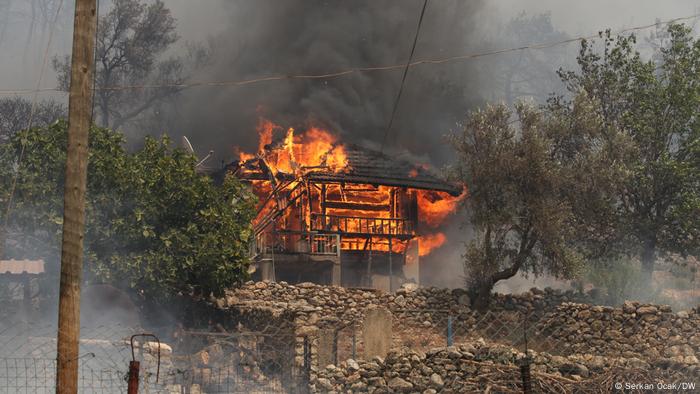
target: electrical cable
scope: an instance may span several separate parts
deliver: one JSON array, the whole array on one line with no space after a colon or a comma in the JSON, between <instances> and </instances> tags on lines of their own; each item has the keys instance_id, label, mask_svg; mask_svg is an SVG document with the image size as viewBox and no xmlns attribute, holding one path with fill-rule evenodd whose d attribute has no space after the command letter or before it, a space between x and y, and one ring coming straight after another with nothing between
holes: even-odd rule
<instances>
[{"instance_id":1,"label":"electrical cable","mask_svg":"<svg viewBox=\"0 0 700 394\"><path fill-rule=\"evenodd\" d=\"M216 87L221 86L242 86L265 82L300 79L330 79L358 73L404 69L406 64L360 67L356 67L334 72L319 74L296 74L274 75L242 80L202 81L196 81L188 83L175 83L108 86L94 89L111 91L168 88ZM452 56L443 58L421 59L411 62L408 67L431 64L442 64L462 60L466 60L528 50L540 50L585 40L598 38L598 33L549 43L541 43L476 53ZM658 26L694 19L700 17L700 13L689 16L676 18L651 24L618 30L614 34L622 34L647 29ZM0 95L10 95L29 94L37 92L66 92L57 88L39 88L35 89L0 89Z\"/></svg>"},{"instance_id":2,"label":"electrical cable","mask_svg":"<svg viewBox=\"0 0 700 394\"><path fill-rule=\"evenodd\" d=\"M26 130L32 129L33 124L33 120L35 113L38 99L39 87L43 79L47 65L49 56L49 52L52 42L54 33L63 4L63 0L60 0L52 25L44 52L42 65L40 69L40 73L37 82L37 88L34 92L34 96L33 98ZM26 149L26 142L22 140L18 159L16 165L15 173L13 177L8 197L3 226L3 228L0 232L6 232L9 223L9 219L13 200L19 175L19 168L23 160ZM4 250L4 245L0 245L0 250ZM4 240L0 238L0 242L4 242Z\"/></svg>"},{"instance_id":3,"label":"electrical cable","mask_svg":"<svg viewBox=\"0 0 700 394\"><path fill-rule=\"evenodd\" d=\"M100 0L96 0L96 19L95 34L94 38L95 40L94 55L93 70L93 74L92 87L93 85L91 103L90 127L92 127L94 121L95 99L95 95L97 90L95 89L97 76L97 57L98 55L97 44L99 28L99 22L100 12L99 14L100 6Z\"/></svg>"},{"instance_id":4,"label":"electrical cable","mask_svg":"<svg viewBox=\"0 0 700 394\"><path fill-rule=\"evenodd\" d=\"M412 61L424 16L427 6L428 0L425 0L421 11L412 46L410 54L405 66L403 74L397 95L393 104L393 108L380 146L380 153L383 153L385 145L393 124L405 83L410 65Z\"/></svg>"}]
</instances>

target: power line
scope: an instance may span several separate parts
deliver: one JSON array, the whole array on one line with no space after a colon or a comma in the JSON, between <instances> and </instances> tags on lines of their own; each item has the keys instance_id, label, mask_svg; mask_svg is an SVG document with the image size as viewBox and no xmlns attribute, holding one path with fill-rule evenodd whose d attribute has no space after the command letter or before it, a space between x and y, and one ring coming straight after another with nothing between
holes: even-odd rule
<instances>
[{"instance_id":1,"label":"power line","mask_svg":"<svg viewBox=\"0 0 700 394\"><path fill-rule=\"evenodd\" d=\"M92 92L91 105L90 121L90 125L93 125L94 120L95 100L96 89L93 88L96 86L97 74L97 68L96 66L97 62L98 52L95 48L93 60L94 60L92 87L93 86ZM95 14L96 12L95 29L95 38L94 36L95 43L97 43L99 30L100 6L100 0L97 0Z\"/></svg>"},{"instance_id":2,"label":"power line","mask_svg":"<svg viewBox=\"0 0 700 394\"><path fill-rule=\"evenodd\" d=\"M356 67L338 71L320 74L290 74L272 75L250 79L214 81L200 81L177 83L129 85L97 87L94 90L105 91L137 90L142 89L173 88L211 87L227 86L236 87L266 82L301 79L330 79L359 73L405 69L406 63L380 66ZM598 38L598 33L554 42L533 44L517 47L439 58L420 59L409 63L409 67L432 64L440 64L464 60L486 57L527 50L540 50L590 39ZM617 30L614 34L622 34L647 29L658 26L694 19L700 17L700 13L688 16L676 18L651 24ZM39 89L0 89L0 95L8 95L29 94L37 92L66 92L57 88L41 88Z\"/></svg>"},{"instance_id":3,"label":"power line","mask_svg":"<svg viewBox=\"0 0 700 394\"><path fill-rule=\"evenodd\" d=\"M43 79L47 65L49 56L49 51L53 40L54 28L57 24L58 20L63 4L63 0L60 0L57 8L52 27L49 31L49 34L46 46L43 55L43 61L40 69L40 73L37 82L37 89L34 90L34 94L28 120L27 130L31 129L33 125L33 120L35 113L38 99L39 87ZM18 178L19 176L19 167L24 157L27 142L22 139L17 165L12 181L9 192L4 221L4 229L0 229L0 233L7 229ZM0 245L0 253L4 249L4 245ZM0 237L0 243L5 241Z\"/></svg>"},{"instance_id":4,"label":"power line","mask_svg":"<svg viewBox=\"0 0 700 394\"><path fill-rule=\"evenodd\" d=\"M420 31L425 12L427 6L428 0L425 0L421 11L412 46L410 54L405 66L402 78L396 98L394 102L393 107L386 130L385 130L380 149L380 153L383 153L384 147L392 126L405 83L408 71L412 61Z\"/></svg>"}]
</instances>

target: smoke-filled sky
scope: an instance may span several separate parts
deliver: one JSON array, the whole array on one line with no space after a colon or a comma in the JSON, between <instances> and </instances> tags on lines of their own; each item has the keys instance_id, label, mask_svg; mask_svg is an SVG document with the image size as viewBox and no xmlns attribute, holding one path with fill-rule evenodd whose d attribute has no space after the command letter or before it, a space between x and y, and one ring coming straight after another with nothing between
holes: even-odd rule
<instances>
[{"instance_id":1,"label":"smoke-filled sky","mask_svg":"<svg viewBox=\"0 0 700 394\"><path fill-rule=\"evenodd\" d=\"M400 64L407 59L422 0L359 0L353 1L289 0L208 0L195 2L184 0L165 0L177 20L181 43L213 40L214 64L192 76L193 80L203 81L243 79L274 74L331 72L357 66ZM326 124L349 140L377 143L382 139L402 73L398 70L357 74L328 80L267 82L244 87L195 88L185 92L170 111L170 121L159 126L162 130L138 130L129 134L187 134L201 153L215 148L218 158L229 159L232 145L254 146L254 127L259 116L265 116L284 125L299 126L310 120ZM439 57L499 49L511 43L499 35L507 21L524 11L529 16L551 11L553 28L572 36L593 33L607 27L616 29L695 14L700 6L700 1L680 0L669 2L630 0L607 1L511 0L430 0L415 54L416 59ZM444 164L450 152L439 137L455 128L468 110L487 100L502 99L494 85L490 58L414 67L410 71L389 143L392 148L407 149L414 155L438 165ZM6 26L0 42L0 88L33 88L36 83L55 8L62 0L0 0ZM63 14L55 28L50 55L65 54L70 47L72 0L63 0ZM54 4L45 17L35 17L34 32L29 35L32 2ZM42 86L54 86L55 75L49 66ZM109 0L102 0L102 12L109 8Z\"/></svg>"},{"instance_id":2,"label":"smoke-filled sky","mask_svg":"<svg viewBox=\"0 0 700 394\"><path fill-rule=\"evenodd\" d=\"M210 42L214 53L211 64L190 77L195 81L231 81L271 75L328 73L355 67L403 64L408 56L422 4L422 0L284 0L164 0L177 20L180 49L187 42ZM265 82L241 87L200 87L187 90L172 104L162 109L166 114L154 130L128 129L129 137L137 140L144 134L188 135L199 154L215 149L217 159L231 160L234 145L252 151L256 145L255 125L261 115L284 126L302 126L310 122L326 125L347 141L377 146L382 139L398 88L402 70L361 73L330 79ZM505 28L510 20L524 12L528 17L550 12L552 25L551 37L590 35L608 27L614 30L697 14L700 9L700 0L659 1L655 0L578 1L546 0L430 0L416 49L415 60L476 53L540 42L541 37L515 36ZM409 154L440 167L450 161L450 149L440 137L456 129L468 111L487 101L505 100L500 73L518 56L505 55L411 68L388 143L390 150ZM55 8L46 16L32 16L30 2L58 5L61 0L0 0L0 89L34 89L39 74ZM549 93L556 68L572 66L578 44L570 44L558 52L542 53L535 86ZM70 48L72 24L72 0L62 0L63 10L55 27L49 56L66 54ZM433 274L442 285L461 285L460 246L438 252L433 258L457 263ZM41 86L55 87L55 73L48 67ZM101 1L102 14L109 8L109 0ZM40 95L65 100L64 94Z\"/></svg>"},{"instance_id":3,"label":"smoke-filled sky","mask_svg":"<svg viewBox=\"0 0 700 394\"><path fill-rule=\"evenodd\" d=\"M180 19L182 36L202 41L206 34L215 37L216 65L194 78L208 80L236 80L271 74L332 72L355 66L401 64L407 58L422 2L418 0L343 1L289 0L207 2L207 7L183 1L172 3L175 14ZM382 139L401 77L401 70L359 74L327 80L271 82L240 88L195 89L183 95L177 114L186 114L185 118L164 127L179 127L178 132L189 134L199 151L218 149L218 157L227 155L220 150L233 140L249 149L255 146L253 127L260 115L287 126L298 126L309 120L325 123L349 140L378 143ZM441 57L492 50L512 45L512 41L499 37L499 28L523 11L529 15L551 12L554 28L570 35L591 34L607 27L622 28L696 13L697 1L677 1L662 5L657 1L590 1L586 2L501 0L489 1L433 0L429 3L414 59ZM490 72L491 58L411 68L389 140L390 147L409 151L414 155L439 166L445 164L450 152L440 136L455 129L468 110L488 100L501 98ZM572 44L570 54L575 55L576 44ZM552 74L559 65L551 65ZM529 42L526 37L517 43Z\"/></svg>"}]
</instances>

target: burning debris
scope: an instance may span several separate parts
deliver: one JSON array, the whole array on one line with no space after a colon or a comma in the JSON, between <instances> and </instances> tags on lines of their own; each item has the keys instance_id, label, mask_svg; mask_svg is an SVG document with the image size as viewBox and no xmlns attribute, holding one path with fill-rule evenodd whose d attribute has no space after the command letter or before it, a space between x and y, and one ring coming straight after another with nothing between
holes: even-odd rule
<instances>
[{"instance_id":1,"label":"burning debris","mask_svg":"<svg viewBox=\"0 0 700 394\"><path fill-rule=\"evenodd\" d=\"M467 194L466 189L437 178L423 165L393 159L379 152L341 143L336 135L320 127L311 127L300 133L291 128L285 129L267 120L261 120L258 126L259 146L255 155L237 150L239 159L226 167L225 171L251 183L259 201L254 222L255 246L252 251L264 279L281 279L293 282L308 280L337 284L392 288L401 283L412 281L419 284L419 258L446 243L447 237L437 229L458 207ZM325 264L305 264L311 261L317 262Z\"/></svg>"}]
</instances>

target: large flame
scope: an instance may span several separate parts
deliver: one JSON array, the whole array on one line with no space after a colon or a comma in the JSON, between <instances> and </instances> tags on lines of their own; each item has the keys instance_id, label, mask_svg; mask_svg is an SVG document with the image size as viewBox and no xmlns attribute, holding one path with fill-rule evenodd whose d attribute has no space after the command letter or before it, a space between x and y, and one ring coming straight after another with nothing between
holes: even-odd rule
<instances>
[{"instance_id":1,"label":"large flame","mask_svg":"<svg viewBox=\"0 0 700 394\"><path fill-rule=\"evenodd\" d=\"M386 234L415 234L415 230L406 218L410 215L403 204L414 193L418 207L418 216L423 232L428 228L437 228L454 212L467 194L466 190L457 197L433 190L404 189L379 185L330 183L323 185L325 195L324 218L312 215L310 207L316 212L321 211L320 188L294 188L301 183L297 180L308 171L348 172L352 170L348 162L348 157L344 146L333 133L320 127L311 127L299 133L292 128L286 129L268 120L260 119L257 128L259 138L258 151L254 154L235 150L241 163L258 157L267 165L275 176L281 173L292 176L298 181L276 185L283 187L281 200L290 200L298 195L305 207L301 216L288 210L281 220L289 228L309 226L343 233L341 249L346 250L367 250L369 244L374 251L388 251L390 247ZM270 195L274 190L269 180L254 180L252 189L259 198L258 214L253 224L259 224L280 202ZM430 233L422 233L417 238L419 245L419 256L425 256L446 243L446 235L438 231ZM390 245L393 252L403 253L408 244L397 236ZM427 170L427 165L421 163L407 175L417 178L422 170ZM327 220L331 217L344 220ZM367 234L377 234L368 239Z\"/></svg>"},{"instance_id":2,"label":"large flame","mask_svg":"<svg viewBox=\"0 0 700 394\"><path fill-rule=\"evenodd\" d=\"M337 137L328 131L319 127L312 127L298 135L293 128L288 128L279 146L273 146L274 135L285 129L268 120L262 119L258 122L257 131L259 136L258 155L265 158L267 164L273 171L296 174L304 168L317 167L323 167L335 172L339 172L347 169L348 161L344 146L337 142ZM238 150L239 160L244 161L251 159L254 155Z\"/></svg>"},{"instance_id":3,"label":"large flame","mask_svg":"<svg viewBox=\"0 0 700 394\"><path fill-rule=\"evenodd\" d=\"M447 240L446 236L443 233L439 232L434 234L429 234L422 236L418 236L419 248L419 256L422 257L427 255L434 250L442 246Z\"/></svg>"},{"instance_id":4,"label":"large flame","mask_svg":"<svg viewBox=\"0 0 700 394\"><path fill-rule=\"evenodd\" d=\"M460 195L455 197L451 196L447 193L429 190L418 190L417 195L421 221L434 228L442 224L446 218L455 212L459 206L459 203L468 195L465 188Z\"/></svg>"}]
</instances>

